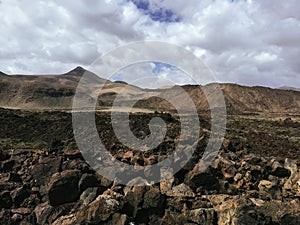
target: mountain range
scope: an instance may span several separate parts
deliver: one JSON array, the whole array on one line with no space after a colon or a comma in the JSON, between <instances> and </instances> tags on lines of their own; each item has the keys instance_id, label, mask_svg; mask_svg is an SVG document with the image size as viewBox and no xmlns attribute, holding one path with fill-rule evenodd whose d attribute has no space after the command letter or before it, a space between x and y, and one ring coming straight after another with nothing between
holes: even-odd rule
<instances>
[{"instance_id":1,"label":"mountain range","mask_svg":"<svg viewBox=\"0 0 300 225\"><path fill-rule=\"evenodd\" d=\"M173 97L183 109L187 106L180 90L184 89L190 96L199 111L208 110L208 104L203 89L209 87L212 83L204 86L190 85L177 86L154 89L144 89L119 81L114 82L103 79L81 67L78 67L62 75L10 75L0 72L0 107L7 108L15 108L32 110L53 109L62 110L60 109L68 110L72 108L72 101L76 91L76 88L83 74L87 73L90 78L95 79L95 89L100 88L97 106L100 110L112 106L114 99L121 94L124 103L134 101L136 102L134 106L141 109L162 110L171 110L172 106L164 98L164 96ZM300 92L294 89L283 87L278 89L274 89L267 87L255 86L251 87L238 85L238 84L223 83L218 85L223 93L227 109L229 113L296 113L300 113ZM158 97L150 97L154 95Z\"/></svg>"}]
</instances>

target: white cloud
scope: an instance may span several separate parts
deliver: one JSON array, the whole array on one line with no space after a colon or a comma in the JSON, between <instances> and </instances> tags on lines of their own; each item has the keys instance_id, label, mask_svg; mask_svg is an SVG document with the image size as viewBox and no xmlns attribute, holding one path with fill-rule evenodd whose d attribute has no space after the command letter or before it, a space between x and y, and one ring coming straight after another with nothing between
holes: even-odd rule
<instances>
[{"instance_id":1,"label":"white cloud","mask_svg":"<svg viewBox=\"0 0 300 225\"><path fill-rule=\"evenodd\" d=\"M251 85L257 84L271 86L291 85L300 87L300 3L296 0L283 1L279 0L237 0L233 1L225 0L191 0L187 1L175 0L139 0L131 1L123 0L85 1L55 0L34 2L27 0L9 0L0 2L0 11L2 20L0 26L0 70L9 73L61 73L71 69L77 65L88 67L98 56L120 45L141 40L157 40L169 42L182 46L190 50L214 71L218 81L239 83ZM187 78L165 67L164 76L174 80L178 83L190 82ZM149 3L146 10L136 7L141 1ZM155 21L154 16L160 13L163 18ZM173 77L166 73L174 73ZM169 13L169 21L162 21L167 19ZM145 67L145 72L150 69Z\"/></svg>"},{"instance_id":2,"label":"white cloud","mask_svg":"<svg viewBox=\"0 0 300 225\"><path fill-rule=\"evenodd\" d=\"M258 62L263 62L261 63L267 62L274 61L278 58L277 55L268 53L269 52L263 52L258 55L254 57Z\"/></svg>"}]
</instances>

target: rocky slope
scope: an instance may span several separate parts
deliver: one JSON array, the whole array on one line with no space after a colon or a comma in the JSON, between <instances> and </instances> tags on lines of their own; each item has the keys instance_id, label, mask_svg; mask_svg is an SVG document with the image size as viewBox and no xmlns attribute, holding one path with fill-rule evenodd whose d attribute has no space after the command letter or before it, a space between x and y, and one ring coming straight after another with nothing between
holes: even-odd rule
<instances>
[{"instance_id":1,"label":"rocky slope","mask_svg":"<svg viewBox=\"0 0 300 225\"><path fill-rule=\"evenodd\" d=\"M299 118L280 118L265 119L234 116L229 116L226 136L218 156L206 170L200 172L201 163L200 159L209 137L209 121L204 117L200 117L202 126L200 138L195 153L186 166L168 180L164 180L159 183L132 187L118 184L98 175L83 158L75 143L72 131L71 114L62 112L32 112L2 109L0 113L0 220L0 224L53 224L57 225L90 224L132 225L137 224L172 224L238 225L242 224L261 225L296 225L300 223L300 184L299 131ZM159 116L167 122L169 130L164 142L149 154L131 150L117 141L110 124L110 114L98 112L96 120L100 138L116 159L135 165L147 165L162 160L172 152L180 124L169 114L133 114L131 118L133 131L137 136L142 131L148 135L147 121L154 116ZM140 177L133 181L144 180Z\"/></svg>"}]
</instances>

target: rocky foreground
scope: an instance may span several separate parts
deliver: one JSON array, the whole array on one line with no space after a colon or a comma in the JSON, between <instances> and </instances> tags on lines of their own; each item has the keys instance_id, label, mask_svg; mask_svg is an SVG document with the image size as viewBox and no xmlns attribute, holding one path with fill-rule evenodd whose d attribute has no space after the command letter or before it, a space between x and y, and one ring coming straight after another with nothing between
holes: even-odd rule
<instances>
[{"instance_id":1,"label":"rocky foreground","mask_svg":"<svg viewBox=\"0 0 300 225\"><path fill-rule=\"evenodd\" d=\"M265 120L235 116L229 117L227 132L218 156L206 170L199 172L200 161L209 133L209 123L202 120L201 139L190 162L172 178L159 183L132 187L118 184L98 175L86 162L77 148L73 137L70 114L59 112L29 112L9 110L0 110L0 173L0 224L53 224L57 225L86 224L129 225L140 224L194 224L237 225L244 224L259 225L300 224L300 169L299 150L300 136L299 132L300 124L293 119L279 119ZM168 122L168 132L164 143L149 154L141 154L125 147L113 137L107 114L97 115L96 124L102 124L100 136L107 147L117 159L130 164L147 165L161 160L169 154L176 143L172 138L178 134L178 121L169 114L160 115ZM149 132L144 126L151 115L136 115L131 118L137 135L144 129L143 136Z\"/></svg>"}]
</instances>

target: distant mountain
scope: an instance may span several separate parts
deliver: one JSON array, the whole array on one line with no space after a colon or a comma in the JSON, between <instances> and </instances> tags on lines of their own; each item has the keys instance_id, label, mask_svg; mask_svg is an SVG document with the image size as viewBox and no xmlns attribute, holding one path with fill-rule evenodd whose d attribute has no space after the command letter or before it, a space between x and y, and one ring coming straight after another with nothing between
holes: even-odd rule
<instances>
[{"instance_id":1,"label":"distant mountain","mask_svg":"<svg viewBox=\"0 0 300 225\"><path fill-rule=\"evenodd\" d=\"M30 109L34 109L55 108L59 109L64 108L70 108L75 91L79 81L83 74L87 72L90 77L97 80L98 83L104 83L107 81L100 78L96 75L80 67L78 67L62 75L4 75L0 76L0 106L4 107L8 107Z\"/></svg>"},{"instance_id":2,"label":"distant mountain","mask_svg":"<svg viewBox=\"0 0 300 225\"><path fill-rule=\"evenodd\" d=\"M300 113L300 93L292 91L286 90L273 89L266 87L257 86L253 87L243 86L235 84L218 84L223 93L227 109L227 112L232 113L257 113L261 112L288 113ZM201 87L193 85L188 85L182 86L191 97L193 100L198 110L208 110L209 106L204 92L201 90L205 88L210 89L211 84ZM171 107L166 101L153 97L141 104L145 107L148 106L156 107L157 109ZM166 96L176 98L178 102L182 102L183 109L185 102L181 100L184 98L179 94L177 86L164 90L160 90L163 96Z\"/></svg>"},{"instance_id":3,"label":"distant mountain","mask_svg":"<svg viewBox=\"0 0 300 225\"><path fill-rule=\"evenodd\" d=\"M300 113L300 93L288 90L284 90L274 89L266 87L257 86L251 87L243 86L235 84L222 84L221 87L223 91L228 110L230 111L245 112L243 111L256 112L274 112L287 113L289 112Z\"/></svg>"},{"instance_id":4,"label":"distant mountain","mask_svg":"<svg viewBox=\"0 0 300 225\"><path fill-rule=\"evenodd\" d=\"M0 72L0 76L8 76L6 74L1 71Z\"/></svg>"},{"instance_id":5,"label":"distant mountain","mask_svg":"<svg viewBox=\"0 0 300 225\"><path fill-rule=\"evenodd\" d=\"M291 87L287 86L283 86L277 89L285 90L298 91L300 91L300 88Z\"/></svg>"},{"instance_id":6,"label":"distant mountain","mask_svg":"<svg viewBox=\"0 0 300 225\"><path fill-rule=\"evenodd\" d=\"M139 100L134 107L156 110L169 110L173 108L164 98L171 98L176 99L180 107L187 110L189 106L185 100L180 90L184 89L189 95L194 102L198 110L208 110L209 106L203 91L204 88L209 89L213 84L202 86L192 85L176 86L151 90L153 89L142 89L124 82L113 82L103 79L81 67L78 67L62 75L7 75L0 72L0 107L8 107L24 109L71 109L72 105L72 101L79 81L85 72L95 82L91 82L95 89L102 89L99 93L98 107L101 108L111 106L117 96L121 96L120 99L121 104ZM250 87L233 84L218 84L223 92L228 112L233 113L260 112L295 113L300 113L300 92L296 92L292 90L274 89L263 87ZM154 95L158 97L149 97Z\"/></svg>"}]
</instances>

